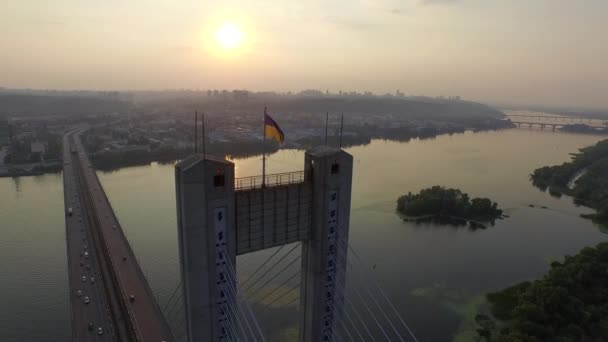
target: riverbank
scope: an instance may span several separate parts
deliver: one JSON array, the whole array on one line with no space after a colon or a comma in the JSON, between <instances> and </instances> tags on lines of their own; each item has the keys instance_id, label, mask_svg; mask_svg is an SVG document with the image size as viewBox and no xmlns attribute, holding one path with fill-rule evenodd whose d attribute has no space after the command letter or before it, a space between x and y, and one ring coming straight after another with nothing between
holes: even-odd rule
<instances>
[{"instance_id":1,"label":"riverbank","mask_svg":"<svg viewBox=\"0 0 608 342\"><path fill-rule=\"evenodd\" d=\"M576 205L582 205L595 209L595 214L580 215L603 225L608 224L608 140L603 140L594 145L580 149L578 153L572 154L571 161L558 165L541 167L535 170L530 176L533 184L543 191L547 191L554 196L566 195L572 197Z\"/></svg>"},{"instance_id":2,"label":"riverbank","mask_svg":"<svg viewBox=\"0 0 608 342\"><path fill-rule=\"evenodd\" d=\"M462 226L468 226L472 230L482 229L486 229L488 225L494 226L494 221L479 221L467 218L455 216L447 215L426 215L414 217L410 216L401 215L404 222L410 222L418 224L423 223L433 223L441 225L449 225L457 227ZM509 216L501 216L497 218L503 220Z\"/></svg>"},{"instance_id":3,"label":"riverbank","mask_svg":"<svg viewBox=\"0 0 608 342\"><path fill-rule=\"evenodd\" d=\"M33 176L42 175L48 173L56 173L62 171L62 163L58 161L53 161L55 162L51 162L28 164L11 164L0 166L0 177L10 177Z\"/></svg>"},{"instance_id":4,"label":"riverbank","mask_svg":"<svg viewBox=\"0 0 608 342\"><path fill-rule=\"evenodd\" d=\"M490 304L491 315L498 320L497 324L492 324L492 317L479 315L479 335L489 341L604 341L608 335L608 321L605 317L605 313L608 308L608 298L605 294L605 290L608 285L608 276L605 271L608 267L608 243L602 243L594 247L586 247L574 256L566 256L563 262L553 262L549 271L539 280L523 282L494 293L489 293L485 296Z\"/></svg>"}]
</instances>

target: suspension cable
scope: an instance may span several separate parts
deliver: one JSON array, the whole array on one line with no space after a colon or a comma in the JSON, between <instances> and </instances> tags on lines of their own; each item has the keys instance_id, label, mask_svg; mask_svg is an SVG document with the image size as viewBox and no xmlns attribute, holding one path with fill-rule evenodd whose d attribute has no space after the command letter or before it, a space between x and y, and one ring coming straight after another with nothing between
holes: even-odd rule
<instances>
[{"instance_id":1,"label":"suspension cable","mask_svg":"<svg viewBox=\"0 0 608 342\"><path fill-rule=\"evenodd\" d=\"M301 243L296 243L298 244L294 245L292 249L290 250L285 254L278 260L267 270L259 277L254 281L254 283L245 288L244 289L242 284L241 287L243 290L243 294L247 291L253 286L261 279L267 274L283 260L289 255L298 247L299 247ZM251 276L250 278L247 279L251 279Z\"/></svg>"},{"instance_id":2,"label":"suspension cable","mask_svg":"<svg viewBox=\"0 0 608 342\"><path fill-rule=\"evenodd\" d=\"M249 313L251 319L254 323L257 330L263 342L265 342L265 338L254 314L246 299L246 298L243 297L243 304L244 302L246 308ZM234 275L234 277L238 277L236 273L235 268L232 264L230 258L225 258L227 267L228 265L230 276ZM228 283L229 285L229 289L231 289L235 298L238 298L236 294L236 289L232 286L233 284L232 283ZM234 284L237 284L237 279L232 278L234 279Z\"/></svg>"},{"instance_id":3,"label":"suspension cable","mask_svg":"<svg viewBox=\"0 0 608 342\"><path fill-rule=\"evenodd\" d=\"M276 255L286 246L284 245L283 245L279 248L263 263L250 275L242 282L240 286L242 287L246 283L259 271Z\"/></svg>"},{"instance_id":4,"label":"suspension cable","mask_svg":"<svg viewBox=\"0 0 608 342\"><path fill-rule=\"evenodd\" d=\"M252 304L255 305L261 302L265 299L272 295L272 294L278 290L283 286L300 274L300 273L299 269L298 271L284 281L270 292L265 295L260 299L256 301L256 302Z\"/></svg>"},{"instance_id":5,"label":"suspension cable","mask_svg":"<svg viewBox=\"0 0 608 342\"><path fill-rule=\"evenodd\" d=\"M236 282L232 276L230 268L227 273L227 282L228 286L227 287L232 296L234 296L235 301L235 305L239 308L238 312L241 314L247 328L251 335L254 340L257 340L249 321L243 311L242 307L238 303L238 297L232 285L233 281L235 284ZM239 318L236 308L232 307L233 311L234 311L235 317ZM225 258L226 261L230 258ZM228 262L225 263L228 265ZM232 304L229 305L232 306ZM241 323L242 325L242 320Z\"/></svg>"},{"instance_id":6,"label":"suspension cable","mask_svg":"<svg viewBox=\"0 0 608 342\"><path fill-rule=\"evenodd\" d=\"M257 288L258 289L249 294L251 298L252 298L267 285L273 280L279 276L296 262L300 260L302 256L298 256L285 266L272 277L266 281L263 285Z\"/></svg>"},{"instance_id":7,"label":"suspension cable","mask_svg":"<svg viewBox=\"0 0 608 342\"><path fill-rule=\"evenodd\" d=\"M298 288L301 284L301 282L300 282L273 300L269 303L265 305L264 309L268 308L270 305L274 303L283 298L292 291Z\"/></svg>"},{"instance_id":8,"label":"suspension cable","mask_svg":"<svg viewBox=\"0 0 608 342\"><path fill-rule=\"evenodd\" d=\"M396 316L400 321L414 341L418 342L417 338L406 322L403 319L392 303L388 298L374 277L371 278L375 287L389 305L392 310ZM353 254L357 260L360 264L362 268L369 270L369 269L362 259L350 244L339 234L337 234L338 238L339 238L345 243L348 248Z\"/></svg>"},{"instance_id":9,"label":"suspension cable","mask_svg":"<svg viewBox=\"0 0 608 342\"><path fill-rule=\"evenodd\" d=\"M174 290L170 298L165 305L162 310L164 312L167 308L173 299L175 295L176 295L182 284L182 283L181 279L180 281Z\"/></svg>"}]
</instances>

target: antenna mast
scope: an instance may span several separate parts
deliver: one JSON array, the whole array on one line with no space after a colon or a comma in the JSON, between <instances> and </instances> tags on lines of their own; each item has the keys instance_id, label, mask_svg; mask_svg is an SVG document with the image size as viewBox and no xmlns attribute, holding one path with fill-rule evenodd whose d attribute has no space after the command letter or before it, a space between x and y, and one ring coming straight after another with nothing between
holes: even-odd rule
<instances>
[{"instance_id":1,"label":"antenna mast","mask_svg":"<svg viewBox=\"0 0 608 342\"><path fill-rule=\"evenodd\" d=\"M328 135L328 112L326 112L326 116L325 131L325 144L327 147L328 141L327 143Z\"/></svg>"},{"instance_id":2,"label":"antenna mast","mask_svg":"<svg viewBox=\"0 0 608 342\"><path fill-rule=\"evenodd\" d=\"M340 149L342 148L342 144L343 128L344 116L342 113L341 118L340 130L339 141L339 147Z\"/></svg>"},{"instance_id":3,"label":"antenna mast","mask_svg":"<svg viewBox=\"0 0 608 342\"><path fill-rule=\"evenodd\" d=\"M206 141L205 122L205 114L206 113L202 112L202 119L201 117L202 123L202 132L203 150L203 158L205 158L206 152Z\"/></svg>"},{"instance_id":4,"label":"antenna mast","mask_svg":"<svg viewBox=\"0 0 608 342\"><path fill-rule=\"evenodd\" d=\"M195 112L194 131L194 153L197 153L198 151L198 132L197 128L198 122L198 115L196 110Z\"/></svg>"}]
</instances>

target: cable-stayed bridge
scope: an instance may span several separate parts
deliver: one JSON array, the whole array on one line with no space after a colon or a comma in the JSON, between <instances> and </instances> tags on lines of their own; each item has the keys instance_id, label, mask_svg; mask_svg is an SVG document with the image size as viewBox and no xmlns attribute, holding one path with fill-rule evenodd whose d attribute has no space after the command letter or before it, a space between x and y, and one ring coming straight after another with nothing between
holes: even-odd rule
<instances>
[{"instance_id":1,"label":"cable-stayed bridge","mask_svg":"<svg viewBox=\"0 0 608 342\"><path fill-rule=\"evenodd\" d=\"M234 165L228 161L196 155L176 164L176 181L181 278L165 305L158 304L80 141L80 131L72 131L64 136L64 183L66 214L66 225L73 341L265 341L274 331L259 320L273 310L287 309L298 314L298 335L291 340L308 341L418 341L400 313L376 281L369 267L348 242L352 169L352 157L342 150L320 147L306 153L304 171L245 178L234 178ZM266 254L264 261L254 265L248 258L254 252Z\"/></svg>"},{"instance_id":2,"label":"cable-stayed bridge","mask_svg":"<svg viewBox=\"0 0 608 342\"><path fill-rule=\"evenodd\" d=\"M291 307L297 310L299 318L299 341L418 341L398 311L374 278L369 268L348 242L352 172L352 156L341 150L323 146L306 152L304 171L239 179L234 176L234 165L227 161L196 154L176 165L176 181L181 279L165 308L177 340L192 341L266 341L265 330L257 317L267 310ZM246 260L246 254L271 249L270 255L259 265L249 265L250 274L241 274L237 268L237 256Z\"/></svg>"}]
</instances>

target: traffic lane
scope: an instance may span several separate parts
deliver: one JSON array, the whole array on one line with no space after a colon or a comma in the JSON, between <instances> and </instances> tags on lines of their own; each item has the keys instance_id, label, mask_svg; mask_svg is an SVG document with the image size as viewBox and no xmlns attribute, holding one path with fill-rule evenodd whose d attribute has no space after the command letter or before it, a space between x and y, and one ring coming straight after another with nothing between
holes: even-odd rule
<instances>
[{"instance_id":1,"label":"traffic lane","mask_svg":"<svg viewBox=\"0 0 608 342\"><path fill-rule=\"evenodd\" d=\"M118 227L118 223L111 219L114 218L106 207L101 220L106 221L102 224L103 228L110 236L108 240L108 245L119 274L126 292L127 296L134 295L136 299L129 303L137 321L139 327L147 327L144 331L139 330L145 340L151 340L153 341L161 336L169 337L162 332L162 325L164 322L159 321L157 309L155 306L155 298L149 294L144 283L145 279L142 279L137 260L132 256ZM96 196L102 197L101 193ZM113 226L117 227L115 230Z\"/></svg>"},{"instance_id":2,"label":"traffic lane","mask_svg":"<svg viewBox=\"0 0 608 342\"><path fill-rule=\"evenodd\" d=\"M83 296L88 294L91 302L86 306L90 306L90 310L97 310L97 315L94 320L87 319L83 315L82 323L79 325L88 331L88 321L94 322L94 329L91 335L95 336L99 327L102 327L104 331L103 335L96 340L113 340L114 336L113 325L108 310L108 305L106 295L104 290L105 286L101 282L100 272L95 245L91 238L92 230L87 225L87 229L84 229L85 234L83 244L86 242L87 246L91 246L89 249L89 258L84 258L83 274L86 278L86 281L82 283ZM75 183L80 187L80 184L76 178L73 178ZM95 277L95 283L90 283L91 277ZM85 269L88 263L90 266L90 270ZM75 162L73 170L78 168ZM82 196L81 201L86 200ZM86 207L84 203L81 206ZM80 279L83 276L79 275Z\"/></svg>"},{"instance_id":3,"label":"traffic lane","mask_svg":"<svg viewBox=\"0 0 608 342\"><path fill-rule=\"evenodd\" d=\"M91 287L88 281L82 282L82 275L86 276L85 263L81 255L85 249L81 248L86 241L82 242L83 232L85 231L83 223L73 221L79 220L77 210L70 219L74 224L69 225L71 245L73 251L70 256L72 261L71 269L73 286L71 287L70 296L72 296L74 309L76 314L73 323L77 326L78 336L78 340L88 339L89 335L96 336L88 331L88 321L97 322L97 326L101 325L105 325L106 316L102 307L103 303L99 298L100 294L98 290ZM89 304L84 304L84 298L88 296L91 301ZM78 295L78 291L81 291L81 296ZM101 340L107 340L103 336ZM92 250L88 253L94 253ZM83 265L79 265L82 261Z\"/></svg>"},{"instance_id":4,"label":"traffic lane","mask_svg":"<svg viewBox=\"0 0 608 342\"><path fill-rule=\"evenodd\" d=\"M72 284L70 293L75 313L73 323L76 327L78 341L88 339L90 334L88 331L88 321L92 321L103 322L104 319L103 310L100 306L101 302L94 299L88 304L84 304L84 297L89 296L95 298L100 294L95 290L91 291L88 285L83 286L81 278L83 274L83 266L80 266L82 249L82 236L81 229L84 231L83 223L77 221L80 213L74 209L72 216L68 216L68 231L72 252L70 256L72 262L70 266L72 275L71 280ZM73 209L76 205L73 201L71 203ZM81 296L78 295L78 291L81 291Z\"/></svg>"},{"instance_id":5,"label":"traffic lane","mask_svg":"<svg viewBox=\"0 0 608 342\"><path fill-rule=\"evenodd\" d=\"M97 330L100 326L104 332L102 336L105 338L111 334L109 318L107 314L107 306L105 300L105 293L103 292L101 280L102 277L98 269L98 262L97 260L98 254L91 239L89 230L85 230L86 241L89 253L89 259L85 258L83 268L84 266L83 272L86 279L84 287L89 294L90 292L90 302L87 306L96 313L91 317L96 317L97 320L89 321L93 323L93 333L97 335ZM92 277L95 282L90 282ZM87 327L88 330L88 322L85 322Z\"/></svg>"},{"instance_id":6,"label":"traffic lane","mask_svg":"<svg viewBox=\"0 0 608 342\"><path fill-rule=\"evenodd\" d=\"M79 172L83 189L84 202L86 205L86 211L88 215L92 220L92 227L94 231L93 241L103 253L101 255L103 261L100 265L100 272L106 276L106 283L104 283L104 288L107 284L109 290L107 299L110 311L120 320L119 326L114 326L114 332L115 336L129 336L127 325L130 325L132 314L128 313L126 318L123 317L122 309L118 308L125 303L126 305L126 297L122 295L123 287L114 288L114 280L120 281L119 277L114 278L114 276L111 264L107 264L106 259L109 256L105 247L105 239L99 225L99 214L96 208L95 199L92 193L88 173L86 169L87 162L80 159L85 157L82 148L77 148L78 155L76 155L78 167L76 168ZM133 327L138 327L134 323Z\"/></svg>"},{"instance_id":7,"label":"traffic lane","mask_svg":"<svg viewBox=\"0 0 608 342\"><path fill-rule=\"evenodd\" d=\"M124 292L123 295L135 295L135 301L125 301L132 313L139 333L145 341L156 341L161 339L169 340L169 331L164 331L166 326L163 318L152 294L146 287L142 272L132 254L125 237L120 229L106 196L103 191L94 171L89 165L88 161L82 162L82 159L86 158L80 145L78 145L78 154L84 167L88 187L93 189L92 194L94 208L97 212L101 230L108 248L108 252L113 264L116 268L118 277ZM128 256L126 260L122 260L122 256ZM117 226L115 230L112 225Z\"/></svg>"},{"instance_id":8,"label":"traffic lane","mask_svg":"<svg viewBox=\"0 0 608 342\"><path fill-rule=\"evenodd\" d=\"M70 270L70 292L74 322L77 341L112 341L111 336L104 334L97 337L97 331L88 331L88 321L98 322L96 326L107 326L108 317L105 312L102 289L97 288L96 284L90 285L90 275L85 283L81 281L82 275L87 275L86 262L82 260L81 253L84 254L84 244L92 260L95 256L95 251L89 247L90 242L86 234L88 229L82 219L82 213L78 191L77 182L72 167L65 167L64 172L64 193L66 206L72 209L72 216L66 214L66 219L68 250L68 262ZM71 164L71 157L69 152L64 160ZM84 304L85 295L90 297L90 304ZM92 266L90 271L94 272L96 268ZM82 291L82 295L78 296L78 290ZM70 148L64 149L64 151L70 151Z\"/></svg>"}]
</instances>

